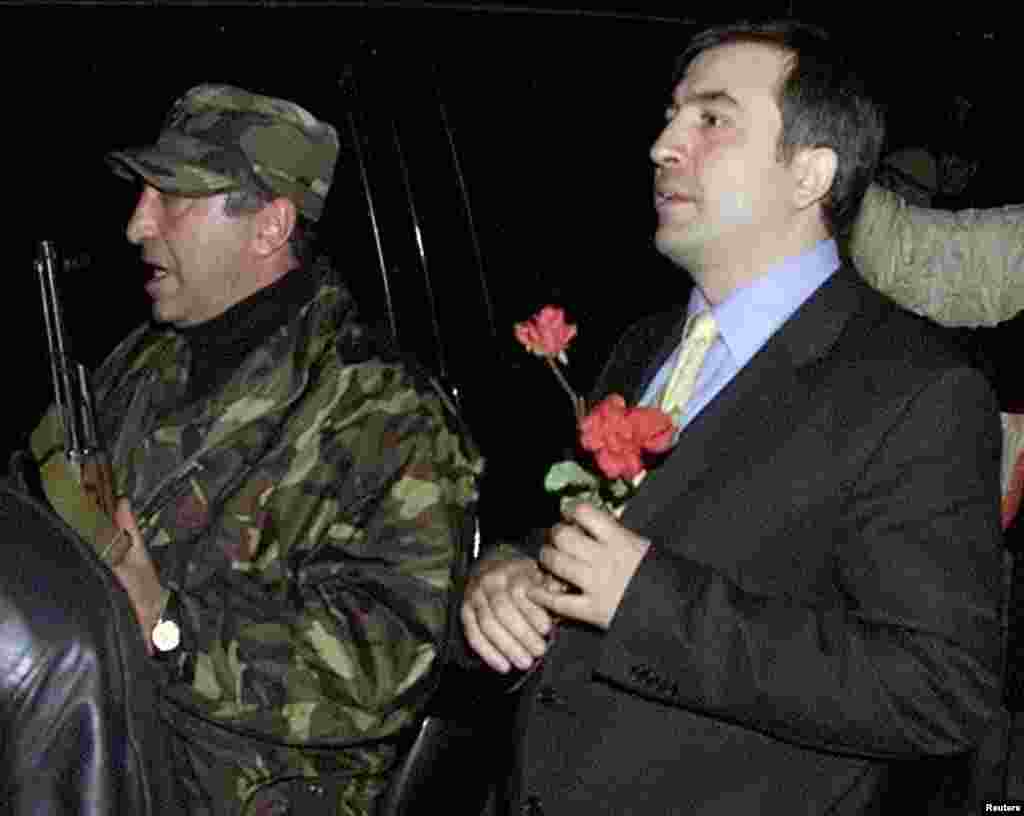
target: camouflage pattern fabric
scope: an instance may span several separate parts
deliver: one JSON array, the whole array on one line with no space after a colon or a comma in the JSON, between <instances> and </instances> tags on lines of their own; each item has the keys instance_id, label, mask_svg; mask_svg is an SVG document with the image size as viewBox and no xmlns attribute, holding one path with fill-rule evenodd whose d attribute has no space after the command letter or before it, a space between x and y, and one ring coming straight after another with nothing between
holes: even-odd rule
<instances>
[{"instance_id":1,"label":"camouflage pattern fabric","mask_svg":"<svg viewBox=\"0 0 1024 816\"><path fill-rule=\"evenodd\" d=\"M295 103L253 93L230 85L203 84L192 89L176 102L168 115L155 146L112 152L106 158L116 173L133 180L136 173L159 190L185 196L206 196L253 184L277 196L291 198L300 212L315 222L320 217L331 182L339 148L338 134L330 124L323 122Z\"/></svg>"},{"instance_id":2,"label":"camouflage pattern fabric","mask_svg":"<svg viewBox=\"0 0 1024 816\"><path fill-rule=\"evenodd\" d=\"M474 502L482 460L450 425L438 398L403 366L359 353L358 330L350 318L337 319L348 303L345 291L325 283L298 318L250 355L219 393L195 406L181 407L188 368L188 348L175 332L143 326L118 346L95 377L101 429L111 451L118 493L130 498L163 584L172 591L170 613L182 627L182 645L167 661L166 720L174 732L183 784L200 814L370 814L395 758L394 736L411 723L429 690L426 681L443 639L460 527ZM37 458L60 441L59 423L51 410L32 439Z\"/></svg>"}]
</instances>

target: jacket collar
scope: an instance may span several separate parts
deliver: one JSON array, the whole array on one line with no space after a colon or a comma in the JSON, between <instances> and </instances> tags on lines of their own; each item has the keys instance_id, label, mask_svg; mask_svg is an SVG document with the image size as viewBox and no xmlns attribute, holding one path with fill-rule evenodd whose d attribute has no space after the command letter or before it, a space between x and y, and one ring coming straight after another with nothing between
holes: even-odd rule
<instances>
[{"instance_id":1,"label":"jacket collar","mask_svg":"<svg viewBox=\"0 0 1024 816\"><path fill-rule=\"evenodd\" d=\"M169 434L185 433L189 427L203 428L201 449L191 451L190 459L227 442L237 429L273 413L284 411L305 391L312 376L337 353L338 338L357 331L347 291L332 283L322 282L311 300L303 306L296 317L272 333L263 345L253 350L213 397L191 404L182 401L188 358L187 342L178 332L144 326L122 344L105 364L99 380L111 379L99 398L105 403L108 395L116 394L116 428L107 428L115 460L120 461L139 440L139 434L153 433L153 420ZM111 405L103 413L111 414Z\"/></svg>"},{"instance_id":2,"label":"jacket collar","mask_svg":"<svg viewBox=\"0 0 1024 816\"><path fill-rule=\"evenodd\" d=\"M837 342L852 316L862 308L865 285L850 266L844 266L812 295L705 409L683 430L675 447L659 467L649 475L627 507L622 521L631 529L640 530L664 507L670 504L713 463L741 453L754 439L783 432L783 427L799 414L794 408L808 395L809 373ZM656 346L654 361L645 371L645 379L653 375L659 358L663 360L678 341L678 313L672 336ZM642 392L643 381L634 384L628 395L634 399Z\"/></svg>"}]
</instances>

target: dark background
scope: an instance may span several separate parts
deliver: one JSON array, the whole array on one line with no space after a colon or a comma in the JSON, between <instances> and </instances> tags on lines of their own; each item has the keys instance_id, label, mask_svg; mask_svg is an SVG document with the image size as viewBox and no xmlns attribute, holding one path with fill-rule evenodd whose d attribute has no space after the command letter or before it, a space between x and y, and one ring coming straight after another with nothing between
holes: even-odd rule
<instances>
[{"instance_id":1,"label":"dark background","mask_svg":"<svg viewBox=\"0 0 1024 816\"><path fill-rule=\"evenodd\" d=\"M0 346L6 350L8 376L0 454L20 445L51 397L41 313L32 262L36 240L51 238L69 255L88 255L89 268L62 276L65 315L77 356L91 368L149 311L140 266L122 234L138 190L110 173L101 157L110 149L151 142L170 103L194 84L214 80L293 99L338 127L344 152L319 232L370 322L397 329L398 341L457 387L467 416L491 464L490 495L501 495L504 510L492 512L492 530L513 535L530 515L515 509L558 449L572 442L572 416L550 375L512 340L511 326L548 302L563 304L581 331L572 351L570 377L584 391L622 328L671 301L681 274L653 251L649 147L661 125L673 58L696 27L746 16L792 14L824 25L858 46L870 77L890 110L890 150L917 145L967 158L976 169L965 189L936 196L937 207L993 206L1021 200L1016 93L1018 38L993 13L964 9L932 20L927 6L913 7L914 21L894 20L887 7L859 4L845 12L802 2L685 4L658 2L613 5L428 3L44 4L0 6L8 48L0 59L5 77L4 165L8 250ZM1016 324L974 336L982 350L1014 347ZM968 101L966 127L954 123L955 99Z\"/></svg>"}]
</instances>

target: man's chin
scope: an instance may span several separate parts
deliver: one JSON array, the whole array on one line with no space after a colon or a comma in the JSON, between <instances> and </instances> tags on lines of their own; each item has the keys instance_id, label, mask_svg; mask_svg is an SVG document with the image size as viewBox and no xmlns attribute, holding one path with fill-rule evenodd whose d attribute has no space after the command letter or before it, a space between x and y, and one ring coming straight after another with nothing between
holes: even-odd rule
<instances>
[{"instance_id":1,"label":"man's chin","mask_svg":"<svg viewBox=\"0 0 1024 816\"><path fill-rule=\"evenodd\" d=\"M658 252L679 266L690 266L699 256L702 243L696 229L681 230L677 228L670 230L662 228L655 232L654 243Z\"/></svg>"},{"instance_id":2,"label":"man's chin","mask_svg":"<svg viewBox=\"0 0 1024 816\"><path fill-rule=\"evenodd\" d=\"M182 317L165 301L157 300L152 303L151 313L153 322L159 325L176 326Z\"/></svg>"}]
</instances>

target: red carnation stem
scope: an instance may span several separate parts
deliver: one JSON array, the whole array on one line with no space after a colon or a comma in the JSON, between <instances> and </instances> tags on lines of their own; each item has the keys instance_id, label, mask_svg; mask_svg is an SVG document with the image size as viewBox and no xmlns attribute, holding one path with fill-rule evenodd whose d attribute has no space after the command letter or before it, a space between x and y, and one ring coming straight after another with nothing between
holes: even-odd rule
<instances>
[{"instance_id":1,"label":"red carnation stem","mask_svg":"<svg viewBox=\"0 0 1024 816\"><path fill-rule=\"evenodd\" d=\"M564 390L568 395L572 404L574 414L577 425L583 420L585 412L583 399L577 396L552 357L544 357L546 361Z\"/></svg>"}]
</instances>

